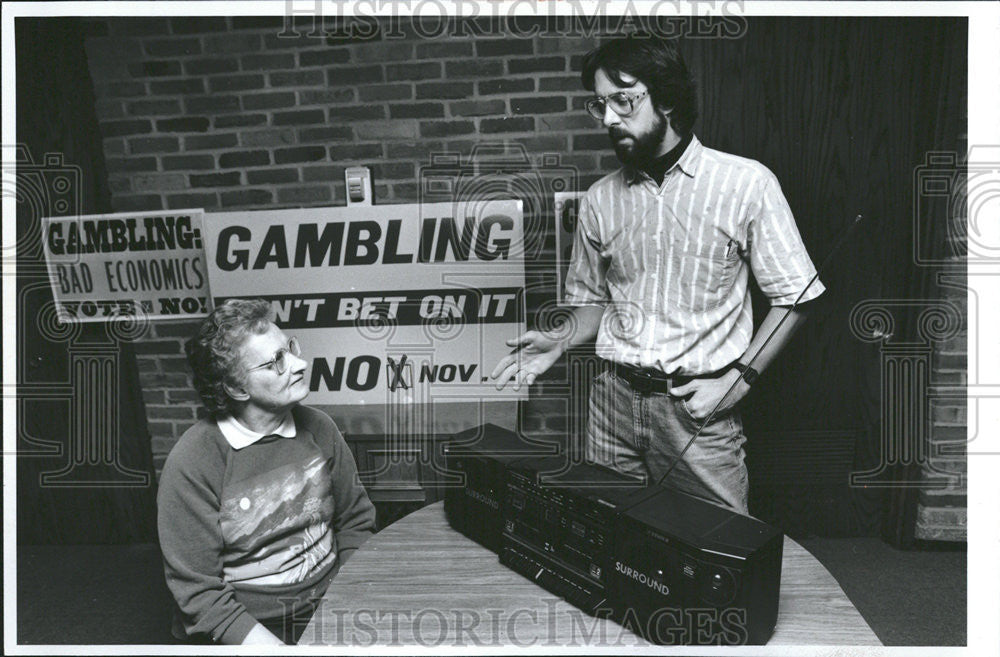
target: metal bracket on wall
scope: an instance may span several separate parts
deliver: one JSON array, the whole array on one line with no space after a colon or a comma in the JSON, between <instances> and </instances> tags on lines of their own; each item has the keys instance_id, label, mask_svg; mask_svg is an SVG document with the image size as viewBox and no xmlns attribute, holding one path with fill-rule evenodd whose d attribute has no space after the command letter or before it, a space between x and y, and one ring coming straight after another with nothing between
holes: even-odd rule
<instances>
[{"instance_id":1,"label":"metal bracket on wall","mask_svg":"<svg viewBox=\"0 0 1000 657\"><path fill-rule=\"evenodd\" d=\"M370 206L373 204L371 180L371 173L368 167L350 167L345 170L345 177L347 204L349 206Z\"/></svg>"}]
</instances>

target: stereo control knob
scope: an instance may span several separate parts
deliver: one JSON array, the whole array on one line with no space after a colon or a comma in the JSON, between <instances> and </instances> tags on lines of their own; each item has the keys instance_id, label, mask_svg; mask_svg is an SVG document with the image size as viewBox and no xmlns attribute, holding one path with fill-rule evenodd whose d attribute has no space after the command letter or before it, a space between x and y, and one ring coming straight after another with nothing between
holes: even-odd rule
<instances>
[{"instance_id":1,"label":"stereo control knob","mask_svg":"<svg viewBox=\"0 0 1000 657\"><path fill-rule=\"evenodd\" d=\"M698 592L701 599L715 606L724 606L731 602L736 592L736 583L729 571L713 568L703 569L698 578Z\"/></svg>"}]
</instances>

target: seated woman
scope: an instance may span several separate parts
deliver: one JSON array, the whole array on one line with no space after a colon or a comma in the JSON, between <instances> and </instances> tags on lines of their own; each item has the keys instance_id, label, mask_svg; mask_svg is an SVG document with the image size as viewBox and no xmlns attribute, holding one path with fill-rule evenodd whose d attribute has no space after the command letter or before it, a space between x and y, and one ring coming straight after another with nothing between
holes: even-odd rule
<instances>
[{"instance_id":1,"label":"seated woman","mask_svg":"<svg viewBox=\"0 0 1000 657\"><path fill-rule=\"evenodd\" d=\"M231 300L212 311L186 346L196 388L211 415L186 431L166 460L158 492L158 527L167 583L178 605L174 635L229 644L293 644L342 563L373 533L375 511L360 481L353 456L334 422L324 413L300 404L309 393L307 367L295 338L289 339L273 322L270 304L261 300Z\"/></svg>"}]
</instances>

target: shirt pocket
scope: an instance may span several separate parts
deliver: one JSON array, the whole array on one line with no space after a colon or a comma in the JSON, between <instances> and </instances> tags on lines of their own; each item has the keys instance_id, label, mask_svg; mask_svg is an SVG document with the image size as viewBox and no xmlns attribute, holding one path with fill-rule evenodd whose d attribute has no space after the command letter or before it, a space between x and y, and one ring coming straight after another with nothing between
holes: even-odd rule
<instances>
[{"instance_id":1,"label":"shirt pocket","mask_svg":"<svg viewBox=\"0 0 1000 657\"><path fill-rule=\"evenodd\" d=\"M621 233L612 237L603 255L608 259L607 280L614 288L626 290L645 275L647 256L645 249L646 240L639 236L631 236ZM632 301L639 301L636 299L628 299Z\"/></svg>"},{"instance_id":2,"label":"shirt pocket","mask_svg":"<svg viewBox=\"0 0 1000 657\"><path fill-rule=\"evenodd\" d=\"M673 304L686 312L706 312L717 308L724 303L732 291L740 261L738 243L732 240L715 240L701 245L677 243L672 250L671 281L669 287Z\"/></svg>"}]
</instances>

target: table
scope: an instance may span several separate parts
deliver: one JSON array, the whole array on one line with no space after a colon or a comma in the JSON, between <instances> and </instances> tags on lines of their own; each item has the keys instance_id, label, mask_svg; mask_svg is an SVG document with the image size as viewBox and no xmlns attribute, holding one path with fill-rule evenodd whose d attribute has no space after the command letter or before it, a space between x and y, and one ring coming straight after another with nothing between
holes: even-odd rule
<instances>
[{"instance_id":1,"label":"table","mask_svg":"<svg viewBox=\"0 0 1000 657\"><path fill-rule=\"evenodd\" d=\"M458 648L495 647L612 647L649 646L648 642L610 620L593 618L499 563L497 555L449 527L441 501L410 514L369 539L342 568L301 637L298 645L332 645L358 647L382 645ZM778 621L769 645L882 645L832 576L810 553L786 536L784 546Z\"/></svg>"}]
</instances>

